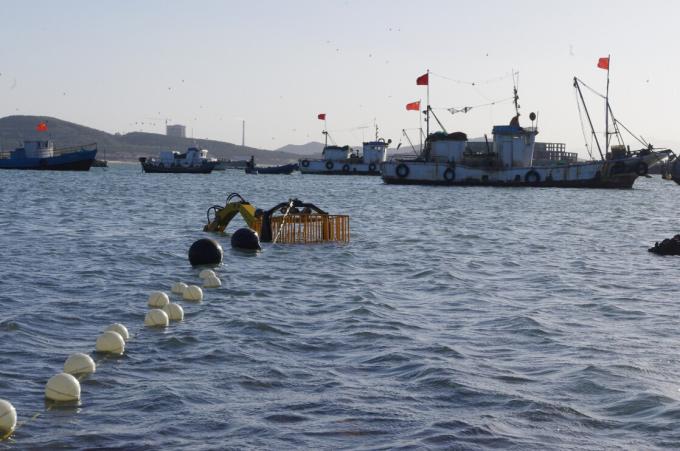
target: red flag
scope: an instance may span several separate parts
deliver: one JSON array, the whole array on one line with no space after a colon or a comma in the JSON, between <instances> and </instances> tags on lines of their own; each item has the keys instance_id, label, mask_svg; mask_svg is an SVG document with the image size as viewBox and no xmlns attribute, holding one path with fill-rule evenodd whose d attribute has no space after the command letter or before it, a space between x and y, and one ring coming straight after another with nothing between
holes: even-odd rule
<instances>
[{"instance_id":1,"label":"red flag","mask_svg":"<svg viewBox=\"0 0 680 451\"><path fill-rule=\"evenodd\" d=\"M412 110L419 111L420 109L420 101L415 101L417 102L408 103L406 106L406 110Z\"/></svg>"},{"instance_id":2,"label":"red flag","mask_svg":"<svg viewBox=\"0 0 680 451\"><path fill-rule=\"evenodd\" d=\"M600 57L598 61L597 67L600 68L608 70L609 68L609 57Z\"/></svg>"},{"instance_id":3,"label":"red flag","mask_svg":"<svg viewBox=\"0 0 680 451\"><path fill-rule=\"evenodd\" d=\"M317 116L319 120L325 120L326 118L326 114L324 113L320 113L322 114L318 114L318 116Z\"/></svg>"},{"instance_id":4,"label":"red flag","mask_svg":"<svg viewBox=\"0 0 680 451\"><path fill-rule=\"evenodd\" d=\"M429 73L425 73L427 74L422 75L417 78L416 83L418 85L428 85L429 83Z\"/></svg>"},{"instance_id":5,"label":"red flag","mask_svg":"<svg viewBox=\"0 0 680 451\"><path fill-rule=\"evenodd\" d=\"M36 126L36 130L39 132L43 132L48 130L47 124L45 122L41 122Z\"/></svg>"}]
</instances>

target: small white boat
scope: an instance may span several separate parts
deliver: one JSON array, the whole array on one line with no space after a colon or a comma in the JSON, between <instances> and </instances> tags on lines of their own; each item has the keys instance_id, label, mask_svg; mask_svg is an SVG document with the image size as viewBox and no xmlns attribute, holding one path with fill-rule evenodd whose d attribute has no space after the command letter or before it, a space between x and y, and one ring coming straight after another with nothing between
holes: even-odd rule
<instances>
[{"instance_id":1,"label":"small white boat","mask_svg":"<svg viewBox=\"0 0 680 451\"><path fill-rule=\"evenodd\" d=\"M187 149L187 152L182 154L175 151L161 151L158 159L154 158L149 159L140 156L139 160L145 173L202 173L206 174L212 172L216 165L220 162L216 159L208 157L208 151L205 149L200 149L194 147Z\"/></svg>"},{"instance_id":2,"label":"small white boat","mask_svg":"<svg viewBox=\"0 0 680 451\"><path fill-rule=\"evenodd\" d=\"M380 167L381 163L385 162L387 157L387 149L391 141L378 138L376 126L376 137L374 141L364 142L362 148L361 153L347 145L343 146L331 145L327 145L328 132L324 131L326 143L322 152L322 159L303 159L299 160L299 169L302 174L348 175L380 175Z\"/></svg>"}]
</instances>

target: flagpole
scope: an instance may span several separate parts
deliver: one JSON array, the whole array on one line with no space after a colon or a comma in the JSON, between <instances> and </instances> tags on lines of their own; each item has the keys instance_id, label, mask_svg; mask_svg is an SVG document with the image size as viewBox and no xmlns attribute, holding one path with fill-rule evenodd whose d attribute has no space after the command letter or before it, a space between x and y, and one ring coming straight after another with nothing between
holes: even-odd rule
<instances>
[{"instance_id":1,"label":"flagpole","mask_svg":"<svg viewBox=\"0 0 680 451\"><path fill-rule=\"evenodd\" d=\"M429 122L430 102L430 90L429 85L430 87L429 78L429 69L427 69L427 107L426 128L426 140L428 136L429 138Z\"/></svg>"},{"instance_id":2,"label":"flagpole","mask_svg":"<svg viewBox=\"0 0 680 451\"><path fill-rule=\"evenodd\" d=\"M422 152L423 148L423 143L422 124L422 115L420 114L418 115L419 119L419 128L420 148L420 152ZM419 104L420 106L421 99L419 99Z\"/></svg>"},{"instance_id":3,"label":"flagpole","mask_svg":"<svg viewBox=\"0 0 680 451\"><path fill-rule=\"evenodd\" d=\"M607 82L606 91L605 114L605 156L609 151L609 142L608 121L609 106L608 104L609 82L610 60L610 55L608 55L607 60Z\"/></svg>"}]
</instances>

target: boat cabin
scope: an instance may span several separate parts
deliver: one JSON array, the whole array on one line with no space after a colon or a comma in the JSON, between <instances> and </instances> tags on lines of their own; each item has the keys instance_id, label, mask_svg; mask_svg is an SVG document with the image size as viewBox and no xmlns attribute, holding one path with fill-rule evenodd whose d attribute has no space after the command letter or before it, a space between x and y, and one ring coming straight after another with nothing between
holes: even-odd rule
<instances>
[{"instance_id":1,"label":"boat cabin","mask_svg":"<svg viewBox=\"0 0 680 451\"><path fill-rule=\"evenodd\" d=\"M524 128L512 125L506 126L493 126L493 149L498 158L500 168L523 167L530 167L532 164L534 148L535 138L538 132L535 128Z\"/></svg>"},{"instance_id":2,"label":"boat cabin","mask_svg":"<svg viewBox=\"0 0 680 451\"><path fill-rule=\"evenodd\" d=\"M364 163L378 163L386 161L387 157L387 147L391 141L386 142L383 140L377 140L379 141L363 142L363 159Z\"/></svg>"},{"instance_id":3,"label":"boat cabin","mask_svg":"<svg viewBox=\"0 0 680 451\"><path fill-rule=\"evenodd\" d=\"M344 160L350 158L351 150L350 146L326 146L322 152L324 160Z\"/></svg>"},{"instance_id":4,"label":"boat cabin","mask_svg":"<svg viewBox=\"0 0 680 451\"><path fill-rule=\"evenodd\" d=\"M12 152L12 157L21 159L26 158L48 158L54 156L54 146L52 141L36 140L34 141L24 141L23 147L19 148Z\"/></svg>"}]
</instances>

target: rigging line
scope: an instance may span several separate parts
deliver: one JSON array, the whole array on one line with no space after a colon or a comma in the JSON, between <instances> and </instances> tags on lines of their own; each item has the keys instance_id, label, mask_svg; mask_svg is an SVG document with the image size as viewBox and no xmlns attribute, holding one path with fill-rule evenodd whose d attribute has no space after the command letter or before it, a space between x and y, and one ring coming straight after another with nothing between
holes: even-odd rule
<instances>
[{"instance_id":1,"label":"rigging line","mask_svg":"<svg viewBox=\"0 0 680 451\"><path fill-rule=\"evenodd\" d=\"M487 103L474 105L470 106L462 107L459 108L476 108L488 106L492 106L500 103L507 102L513 100L514 97L510 97L498 100ZM458 107L432 107L432 109L441 110L445 110L458 109Z\"/></svg>"},{"instance_id":2,"label":"rigging line","mask_svg":"<svg viewBox=\"0 0 680 451\"><path fill-rule=\"evenodd\" d=\"M580 123L583 136L584 140L584 144L589 155L591 159L595 160L594 159L591 149L588 143L588 140L583 119L581 107L576 89L575 88L574 92Z\"/></svg>"},{"instance_id":3,"label":"rigging line","mask_svg":"<svg viewBox=\"0 0 680 451\"><path fill-rule=\"evenodd\" d=\"M600 93L594 89L589 86L581 80L579 79L577 79L581 85L582 85L592 92L594 94L602 98L602 99L606 99L606 96Z\"/></svg>"},{"instance_id":4,"label":"rigging line","mask_svg":"<svg viewBox=\"0 0 680 451\"><path fill-rule=\"evenodd\" d=\"M462 84L474 86L478 85L487 84L504 80L508 78L514 74L506 74L502 76L495 77L477 82L478 81L468 81L456 79L449 77L430 71L429 74L450 81L454 82L458 84Z\"/></svg>"},{"instance_id":5,"label":"rigging line","mask_svg":"<svg viewBox=\"0 0 680 451\"><path fill-rule=\"evenodd\" d=\"M645 141L645 140L640 137L637 136L633 133L622 123L618 120L614 119L615 123L622 126L629 134L644 146L646 147L650 144L646 142Z\"/></svg>"}]
</instances>

